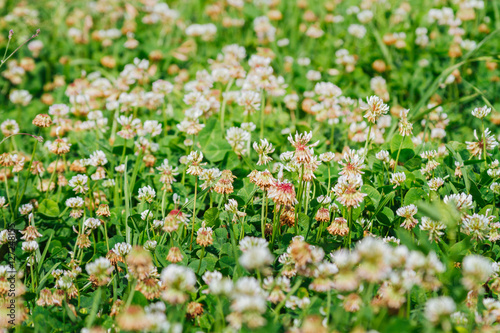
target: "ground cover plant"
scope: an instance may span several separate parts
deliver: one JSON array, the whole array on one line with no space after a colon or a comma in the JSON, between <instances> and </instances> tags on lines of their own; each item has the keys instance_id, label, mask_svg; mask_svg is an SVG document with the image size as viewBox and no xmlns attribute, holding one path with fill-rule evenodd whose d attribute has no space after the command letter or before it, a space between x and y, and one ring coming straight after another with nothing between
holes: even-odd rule
<instances>
[{"instance_id":1,"label":"ground cover plant","mask_svg":"<svg viewBox=\"0 0 500 333\"><path fill-rule=\"evenodd\" d=\"M0 1L0 49L5 51L0 64L0 215L0 330L7 332L494 332L500 331L500 225L499 99L500 2L476 0L220 0L216 1L108 0Z\"/></svg>"}]
</instances>

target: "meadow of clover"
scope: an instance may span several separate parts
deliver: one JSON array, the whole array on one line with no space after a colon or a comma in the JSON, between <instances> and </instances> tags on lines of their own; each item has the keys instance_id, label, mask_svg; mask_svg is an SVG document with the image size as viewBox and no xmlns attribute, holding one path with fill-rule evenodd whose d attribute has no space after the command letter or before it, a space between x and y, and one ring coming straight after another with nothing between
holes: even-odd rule
<instances>
[{"instance_id":1,"label":"meadow of clover","mask_svg":"<svg viewBox=\"0 0 500 333\"><path fill-rule=\"evenodd\" d=\"M387 332L500 332L500 68L500 0L0 0L0 332L194 332L382 333Z\"/></svg>"}]
</instances>

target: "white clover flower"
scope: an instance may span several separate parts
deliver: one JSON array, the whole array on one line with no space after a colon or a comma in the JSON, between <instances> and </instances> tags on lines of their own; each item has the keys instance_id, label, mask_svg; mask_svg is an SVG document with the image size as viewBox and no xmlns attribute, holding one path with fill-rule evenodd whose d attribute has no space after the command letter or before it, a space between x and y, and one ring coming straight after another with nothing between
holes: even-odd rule
<instances>
[{"instance_id":1,"label":"white clover flower","mask_svg":"<svg viewBox=\"0 0 500 333\"><path fill-rule=\"evenodd\" d=\"M456 309L455 303L451 297L447 296L442 296L438 297L432 298L427 301L426 306L424 312L425 317L433 324L436 325L443 319L449 317Z\"/></svg>"},{"instance_id":2,"label":"white clover flower","mask_svg":"<svg viewBox=\"0 0 500 333\"><path fill-rule=\"evenodd\" d=\"M154 216L153 212L149 211L151 210L146 210L141 213L141 219L144 220L148 220L153 218Z\"/></svg>"},{"instance_id":3,"label":"white clover flower","mask_svg":"<svg viewBox=\"0 0 500 333\"><path fill-rule=\"evenodd\" d=\"M114 267L112 266L111 262L107 258L101 257L92 262L87 264L86 266L86 270L89 275L93 275L98 276L104 274Z\"/></svg>"},{"instance_id":4,"label":"white clover flower","mask_svg":"<svg viewBox=\"0 0 500 333\"><path fill-rule=\"evenodd\" d=\"M131 251L132 247L130 244L123 242L121 243L117 243L112 250L114 252L118 255L124 257Z\"/></svg>"},{"instance_id":5,"label":"white clover flower","mask_svg":"<svg viewBox=\"0 0 500 333\"><path fill-rule=\"evenodd\" d=\"M267 141L267 139L262 139L261 138L260 143L254 142L253 145L254 150L256 151L259 156L259 160L256 165L265 165L274 159L270 158L268 155L273 153L275 149L273 148L272 144Z\"/></svg>"},{"instance_id":6,"label":"white clover flower","mask_svg":"<svg viewBox=\"0 0 500 333\"><path fill-rule=\"evenodd\" d=\"M108 163L106 156L103 151L99 150L97 150L91 154L89 161L89 164L95 167L102 166L103 166Z\"/></svg>"},{"instance_id":7,"label":"white clover flower","mask_svg":"<svg viewBox=\"0 0 500 333\"><path fill-rule=\"evenodd\" d=\"M82 198L78 197L74 197L66 200L65 204L67 207L75 209L76 208L82 208L84 204L84 200Z\"/></svg>"},{"instance_id":8,"label":"white clover flower","mask_svg":"<svg viewBox=\"0 0 500 333\"><path fill-rule=\"evenodd\" d=\"M38 243L35 241L27 241L22 243L22 250L26 252L35 252L39 247Z\"/></svg>"},{"instance_id":9,"label":"white clover flower","mask_svg":"<svg viewBox=\"0 0 500 333\"><path fill-rule=\"evenodd\" d=\"M386 150L382 150L375 154L377 159L385 163L388 163L390 160L390 155L388 151Z\"/></svg>"},{"instance_id":10,"label":"white clover flower","mask_svg":"<svg viewBox=\"0 0 500 333\"><path fill-rule=\"evenodd\" d=\"M395 188L402 185L406 180L406 174L403 172L397 172L399 173L395 173L391 174L391 176L390 183L395 186L393 187Z\"/></svg>"},{"instance_id":11,"label":"white clover flower","mask_svg":"<svg viewBox=\"0 0 500 333\"><path fill-rule=\"evenodd\" d=\"M147 240L144 245L144 248L149 251L154 251L157 245L157 241L151 240Z\"/></svg>"},{"instance_id":12,"label":"white clover flower","mask_svg":"<svg viewBox=\"0 0 500 333\"><path fill-rule=\"evenodd\" d=\"M484 284L489 277L493 274L493 270L491 261L484 257L479 255L469 255L464 258L462 266L462 270L463 274L462 282L466 288L470 290L474 290Z\"/></svg>"},{"instance_id":13,"label":"white clover flower","mask_svg":"<svg viewBox=\"0 0 500 333\"><path fill-rule=\"evenodd\" d=\"M486 106L482 106L484 107L480 107L476 108L471 112L473 116L479 119L484 119L487 115L491 113L491 108L490 108Z\"/></svg>"},{"instance_id":14,"label":"white clover flower","mask_svg":"<svg viewBox=\"0 0 500 333\"><path fill-rule=\"evenodd\" d=\"M84 221L83 225L84 229L91 228L89 229L94 229L98 228L101 224L101 222L99 219L95 218L88 218Z\"/></svg>"},{"instance_id":15,"label":"white clover flower","mask_svg":"<svg viewBox=\"0 0 500 333\"><path fill-rule=\"evenodd\" d=\"M145 186L139 189L138 199L141 201L147 201L145 202L151 203L154 199L156 196L156 192L152 187L148 185L149 186Z\"/></svg>"},{"instance_id":16,"label":"white clover flower","mask_svg":"<svg viewBox=\"0 0 500 333\"><path fill-rule=\"evenodd\" d=\"M28 203L26 204L25 204L20 207L19 208L19 213L22 215L27 215L31 212L33 211L33 205L29 203Z\"/></svg>"},{"instance_id":17,"label":"white clover flower","mask_svg":"<svg viewBox=\"0 0 500 333\"><path fill-rule=\"evenodd\" d=\"M428 181L428 185L431 191L437 191L440 187L444 185L444 181L443 179L439 177L434 177L436 178L433 178Z\"/></svg>"},{"instance_id":18,"label":"white clover flower","mask_svg":"<svg viewBox=\"0 0 500 333\"><path fill-rule=\"evenodd\" d=\"M76 194L81 193L85 193L89 190L87 182L88 182L88 178L86 175L80 174L75 176L74 176L69 180L68 185L73 188Z\"/></svg>"}]
</instances>

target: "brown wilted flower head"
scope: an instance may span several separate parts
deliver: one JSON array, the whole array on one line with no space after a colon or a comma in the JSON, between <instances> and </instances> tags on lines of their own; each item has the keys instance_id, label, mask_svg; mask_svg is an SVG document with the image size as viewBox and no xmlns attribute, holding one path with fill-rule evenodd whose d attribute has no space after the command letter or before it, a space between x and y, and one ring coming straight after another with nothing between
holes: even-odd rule
<instances>
[{"instance_id":1,"label":"brown wilted flower head","mask_svg":"<svg viewBox=\"0 0 500 333\"><path fill-rule=\"evenodd\" d=\"M197 232L197 236L196 243L202 247L206 247L212 244L213 243L213 239L212 234L213 232L211 227L206 227L205 225L205 221L202 222L202 226Z\"/></svg>"},{"instance_id":2,"label":"brown wilted flower head","mask_svg":"<svg viewBox=\"0 0 500 333\"><path fill-rule=\"evenodd\" d=\"M248 175L248 176L251 183L253 183L257 186L262 190L266 191L267 190L272 186L273 186L276 181L276 180L271 173L267 170L262 171L254 170Z\"/></svg>"},{"instance_id":3,"label":"brown wilted flower head","mask_svg":"<svg viewBox=\"0 0 500 333\"><path fill-rule=\"evenodd\" d=\"M62 139L57 139L51 144L50 149L50 151L55 154L60 155L68 153L70 150L70 146L72 146Z\"/></svg>"},{"instance_id":4,"label":"brown wilted flower head","mask_svg":"<svg viewBox=\"0 0 500 333\"><path fill-rule=\"evenodd\" d=\"M132 305L122 311L116 318L116 322L119 328L125 331L146 331L150 326L152 322L148 318L143 308L137 305Z\"/></svg>"},{"instance_id":5,"label":"brown wilted flower head","mask_svg":"<svg viewBox=\"0 0 500 333\"><path fill-rule=\"evenodd\" d=\"M47 168L47 171L50 173L54 172L54 170L58 173L62 173L66 170L66 166L64 162L60 161L52 161Z\"/></svg>"},{"instance_id":6,"label":"brown wilted flower head","mask_svg":"<svg viewBox=\"0 0 500 333\"><path fill-rule=\"evenodd\" d=\"M152 258L150 252L144 249L143 247L135 246L132 250L128 255L126 259L127 264L129 272L133 277L139 280L145 279L149 274L152 270L154 266L153 265Z\"/></svg>"},{"instance_id":7,"label":"brown wilted flower head","mask_svg":"<svg viewBox=\"0 0 500 333\"><path fill-rule=\"evenodd\" d=\"M286 225L289 227L293 227L295 223L295 208L292 206L286 205L283 210L280 216L280 222L282 226Z\"/></svg>"},{"instance_id":8,"label":"brown wilted flower head","mask_svg":"<svg viewBox=\"0 0 500 333\"><path fill-rule=\"evenodd\" d=\"M37 230L35 226L28 226L20 233L24 235L20 238L28 241L30 241L35 240L43 235L37 231Z\"/></svg>"},{"instance_id":9,"label":"brown wilted flower head","mask_svg":"<svg viewBox=\"0 0 500 333\"><path fill-rule=\"evenodd\" d=\"M110 207L106 204L100 204L99 207L96 212L96 215L99 216L109 217L111 214L109 208Z\"/></svg>"},{"instance_id":10,"label":"brown wilted flower head","mask_svg":"<svg viewBox=\"0 0 500 333\"><path fill-rule=\"evenodd\" d=\"M110 316L114 317L115 316L121 312L124 304L123 305L123 301L119 299L117 299L112 305L110 313Z\"/></svg>"},{"instance_id":11,"label":"brown wilted flower head","mask_svg":"<svg viewBox=\"0 0 500 333\"><path fill-rule=\"evenodd\" d=\"M355 312L359 311L360 308L363 303L363 301L361 297L356 293L351 293L346 297L344 298L343 305L344 309L348 312Z\"/></svg>"},{"instance_id":12,"label":"brown wilted flower head","mask_svg":"<svg viewBox=\"0 0 500 333\"><path fill-rule=\"evenodd\" d=\"M30 172L34 175L43 175L43 174L45 171L45 169L42 162L38 161L33 161L31 167Z\"/></svg>"},{"instance_id":13,"label":"brown wilted flower head","mask_svg":"<svg viewBox=\"0 0 500 333\"><path fill-rule=\"evenodd\" d=\"M361 175L358 175L354 177L349 177L343 176L339 177L338 182L334 187L333 191L337 196L337 200L342 204L347 207L358 207L363 200L367 194L363 193L359 190L363 183Z\"/></svg>"},{"instance_id":14,"label":"brown wilted flower head","mask_svg":"<svg viewBox=\"0 0 500 333\"><path fill-rule=\"evenodd\" d=\"M295 189L294 185L285 179L283 182L279 181L275 182L273 186L269 188L268 197L273 200L276 204L281 205L285 205L292 206L297 204Z\"/></svg>"},{"instance_id":15,"label":"brown wilted flower head","mask_svg":"<svg viewBox=\"0 0 500 333\"><path fill-rule=\"evenodd\" d=\"M315 217L316 221L321 222L329 222L330 220L330 211L326 208L320 208L317 212Z\"/></svg>"},{"instance_id":16,"label":"brown wilted flower head","mask_svg":"<svg viewBox=\"0 0 500 333\"><path fill-rule=\"evenodd\" d=\"M186 314L187 319L191 320L202 315L204 311L203 310L203 306L201 303L195 302L190 302L187 307Z\"/></svg>"},{"instance_id":17,"label":"brown wilted flower head","mask_svg":"<svg viewBox=\"0 0 500 333\"><path fill-rule=\"evenodd\" d=\"M338 235L343 237L349 233L349 228L346 219L342 217L338 217L333 220L331 224L327 229L328 232L332 235Z\"/></svg>"},{"instance_id":18,"label":"brown wilted flower head","mask_svg":"<svg viewBox=\"0 0 500 333\"><path fill-rule=\"evenodd\" d=\"M179 248L174 246L170 248L166 259L170 262L175 263L179 262L183 260L183 257L181 252Z\"/></svg>"},{"instance_id":19,"label":"brown wilted flower head","mask_svg":"<svg viewBox=\"0 0 500 333\"><path fill-rule=\"evenodd\" d=\"M2 182L6 179L12 178L12 171L9 169L2 168L4 169L0 170L0 181L2 181Z\"/></svg>"},{"instance_id":20,"label":"brown wilted flower head","mask_svg":"<svg viewBox=\"0 0 500 333\"><path fill-rule=\"evenodd\" d=\"M136 290L140 292L149 300L151 300L159 297L160 296L160 292L161 290L158 278L153 277L149 277L145 279L138 281L136 286Z\"/></svg>"},{"instance_id":21,"label":"brown wilted flower head","mask_svg":"<svg viewBox=\"0 0 500 333\"><path fill-rule=\"evenodd\" d=\"M14 165L15 163L15 161L12 155L8 153L4 153L0 155L0 165L5 167L9 167Z\"/></svg>"},{"instance_id":22,"label":"brown wilted flower head","mask_svg":"<svg viewBox=\"0 0 500 333\"><path fill-rule=\"evenodd\" d=\"M78 173L86 173L86 168L83 164L82 166L81 160L77 159L72 162L70 166L70 171L72 171Z\"/></svg>"},{"instance_id":23,"label":"brown wilted flower head","mask_svg":"<svg viewBox=\"0 0 500 333\"><path fill-rule=\"evenodd\" d=\"M53 298L51 290L47 288L45 288L40 291L40 296L36 303L37 303L38 306L49 306L53 305Z\"/></svg>"},{"instance_id":24,"label":"brown wilted flower head","mask_svg":"<svg viewBox=\"0 0 500 333\"><path fill-rule=\"evenodd\" d=\"M122 256L116 253L115 251L111 250L106 254L106 258L110 261L113 266L116 266L118 262L122 262L123 263L125 262ZM117 267L118 271L120 272L123 270L119 267Z\"/></svg>"},{"instance_id":25,"label":"brown wilted flower head","mask_svg":"<svg viewBox=\"0 0 500 333\"><path fill-rule=\"evenodd\" d=\"M57 185L61 187L67 186L69 182L68 181L62 174L58 174L57 177Z\"/></svg>"},{"instance_id":26,"label":"brown wilted flower head","mask_svg":"<svg viewBox=\"0 0 500 333\"><path fill-rule=\"evenodd\" d=\"M300 332L303 333L327 333L328 329L325 327L323 325L321 317L318 315L308 315L304 320L301 327Z\"/></svg>"},{"instance_id":27,"label":"brown wilted flower head","mask_svg":"<svg viewBox=\"0 0 500 333\"><path fill-rule=\"evenodd\" d=\"M153 167L156 161L156 160L155 156L151 154L148 154L143 157L143 161L145 165L145 166L150 168Z\"/></svg>"},{"instance_id":28,"label":"brown wilted flower head","mask_svg":"<svg viewBox=\"0 0 500 333\"><path fill-rule=\"evenodd\" d=\"M64 290L60 289L56 289L52 294L52 305L57 306L62 306L62 303L66 296L66 294Z\"/></svg>"},{"instance_id":29,"label":"brown wilted flower head","mask_svg":"<svg viewBox=\"0 0 500 333\"><path fill-rule=\"evenodd\" d=\"M214 191L220 194L229 194L233 193L233 184L235 177L230 170L223 170L220 178L214 187Z\"/></svg>"},{"instance_id":30,"label":"brown wilted flower head","mask_svg":"<svg viewBox=\"0 0 500 333\"><path fill-rule=\"evenodd\" d=\"M294 237L294 238L288 249L288 252L295 263L297 267L302 267L312 262L313 259L311 251L311 247L308 243L303 240L303 237Z\"/></svg>"},{"instance_id":31,"label":"brown wilted flower head","mask_svg":"<svg viewBox=\"0 0 500 333\"><path fill-rule=\"evenodd\" d=\"M34 119L32 123L36 126L39 127L44 128L48 127L52 124L52 120L50 116L47 114L38 114Z\"/></svg>"},{"instance_id":32,"label":"brown wilted flower head","mask_svg":"<svg viewBox=\"0 0 500 333\"><path fill-rule=\"evenodd\" d=\"M110 276L114 268L110 261L107 258L101 257L86 265L86 269L89 275L90 275L89 279L93 285L98 286L103 286L110 282Z\"/></svg>"},{"instance_id":33,"label":"brown wilted flower head","mask_svg":"<svg viewBox=\"0 0 500 333\"><path fill-rule=\"evenodd\" d=\"M80 249L87 248L91 246L91 243L89 237L91 230L89 230L86 232L79 233L74 229L74 231L78 234L76 244Z\"/></svg>"}]
</instances>

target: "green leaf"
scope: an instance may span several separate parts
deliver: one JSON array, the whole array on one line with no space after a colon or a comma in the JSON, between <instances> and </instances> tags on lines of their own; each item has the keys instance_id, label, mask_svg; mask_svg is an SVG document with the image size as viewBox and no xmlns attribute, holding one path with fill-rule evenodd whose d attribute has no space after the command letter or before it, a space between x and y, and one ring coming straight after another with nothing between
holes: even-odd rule
<instances>
[{"instance_id":1,"label":"green leaf","mask_svg":"<svg viewBox=\"0 0 500 333\"><path fill-rule=\"evenodd\" d=\"M210 226L214 225L216 220L217 220L219 213L219 212L218 208L214 207L209 209L204 213L204 219L207 223L208 226Z\"/></svg>"},{"instance_id":2,"label":"green leaf","mask_svg":"<svg viewBox=\"0 0 500 333\"><path fill-rule=\"evenodd\" d=\"M393 223L392 222L394 219L394 214L392 210L388 207L384 207L376 216L379 222L384 225L387 226L392 226Z\"/></svg>"},{"instance_id":3,"label":"green leaf","mask_svg":"<svg viewBox=\"0 0 500 333\"><path fill-rule=\"evenodd\" d=\"M470 236L451 246L448 251L448 258L454 261L461 261L465 255L466 255L469 250L471 245L470 242L470 237L472 236Z\"/></svg>"},{"instance_id":4,"label":"green leaf","mask_svg":"<svg viewBox=\"0 0 500 333\"><path fill-rule=\"evenodd\" d=\"M305 229L307 228L309 224L310 218L309 216L303 213L299 213L298 216L298 225Z\"/></svg>"},{"instance_id":5,"label":"green leaf","mask_svg":"<svg viewBox=\"0 0 500 333\"><path fill-rule=\"evenodd\" d=\"M60 212L58 204L54 201L50 199L44 199L39 205L38 212L42 215L47 218L56 218L59 216Z\"/></svg>"},{"instance_id":6,"label":"green leaf","mask_svg":"<svg viewBox=\"0 0 500 333\"><path fill-rule=\"evenodd\" d=\"M423 190L419 188L411 188L406 194L404 200L404 205L415 204L420 201L425 201L429 198L428 197L427 193Z\"/></svg>"},{"instance_id":7,"label":"green leaf","mask_svg":"<svg viewBox=\"0 0 500 333\"><path fill-rule=\"evenodd\" d=\"M375 207L377 207L381 198L381 196L379 192L373 187L365 184L361 188L361 192L367 194L367 196L372 202Z\"/></svg>"},{"instance_id":8,"label":"green leaf","mask_svg":"<svg viewBox=\"0 0 500 333\"><path fill-rule=\"evenodd\" d=\"M226 228L218 228L213 232L214 236L214 240L213 244L215 248L219 251L222 249L223 244L227 243L228 237L228 232Z\"/></svg>"},{"instance_id":9,"label":"green leaf","mask_svg":"<svg viewBox=\"0 0 500 333\"><path fill-rule=\"evenodd\" d=\"M470 184L470 194L471 194L478 205L479 207L483 207L487 204L486 203L483 198L483 196L479 190L476 184L476 183L471 181Z\"/></svg>"},{"instance_id":10,"label":"green leaf","mask_svg":"<svg viewBox=\"0 0 500 333\"><path fill-rule=\"evenodd\" d=\"M376 215L385 207L388 202L394 198L395 194L394 190L384 197L384 198L379 204L378 208L377 209L374 214L375 215Z\"/></svg>"},{"instance_id":11,"label":"green leaf","mask_svg":"<svg viewBox=\"0 0 500 333\"><path fill-rule=\"evenodd\" d=\"M390 143L390 147L392 154L397 153L397 152L402 144L401 149L408 149L413 150L414 146L413 142L409 136L403 137L401 135L397 134L392 139Z\"/></svg>"},{"instance_id":12,"label":"green leaf","mask_svg":"<svg viewBox=\"0 0 500 333\"><path fill-rule=\"evenodd\" d=\"M231 147L227 141L222 139L215 139L217 140L210 141L206 146L204 152L206 159L212 162L218 162L223 160L225 156L228 152L232 151Z\"/></svg>"},{"instance_id":13,"label":"green leaf","mask_svg":"<svg viewBox=\"0 0 500 333\"><path fill-rule=\"evenodd\" d=\"M483 163L485 160L483 159L479 159L481 160L468 160L463 162L464 165L471 165Z\"/></svg>"}]
</instances>

